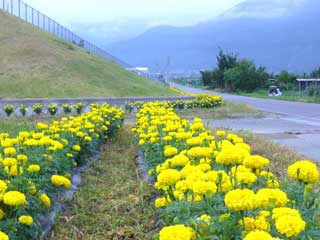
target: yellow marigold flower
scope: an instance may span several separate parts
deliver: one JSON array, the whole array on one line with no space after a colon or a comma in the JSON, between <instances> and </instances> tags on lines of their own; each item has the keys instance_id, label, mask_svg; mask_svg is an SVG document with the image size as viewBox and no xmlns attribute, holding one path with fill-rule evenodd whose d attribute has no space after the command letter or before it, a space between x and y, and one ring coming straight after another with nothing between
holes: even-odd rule
<instances>
[{"instance_id":1,"label":"yellow marigold flower","mask_svg":"<svg viewBox=\"0 0 320 240\"><path fill-rule=\"evenodd\" d=\"M196 219L199 221L201 221L207 224L208 226L211 222L211 218L212 220L211 216L210 216L206 214L202 215Z\"/></svg>"},{"instance_id":2,"label":"yellow marigold flower","mask_svg":"<svg viewBox=\"0 0 320 240\"><path fill-rule=\"evenodd\" d=\"M277 220L281 217L284 216L290 216L301 217L300 212L298 210L290 208L280 207L282 208L274 208L272 211L272 219Z\"/></svg>"},{"instance_id":3,"label":"yellow marigold flower","mask_svg":"<svg viewBox=\"0 0 320 240\"><path fill-rule=\"evenodd\" d=\"M18 206L22 205L27 204L26 196L22 193L18 191L10 191L6 193L5 193L3 197L3 200L4 204L12 206Z\"/></svg>"},{"instance_id":4,"label":"yellow marigold flower","mask_svg":"<svg viewBox=\"0 0 320 240\"><path fill-rule=\"evenodd\" d=\"M270 213L265 211L261 211L259 215L255 218L247 217L246 216L244 220L245 224L245 228L246 232L249 232L257 230L266 231L268 232L270 229L270 224L267 218L270 214ZM241 225L243 224L242 220L240 220L239 223Z\"/></svg>"},{"instance_id":5,"label":"yellow marigold flower","mask_svg":"<svg viewBox=\"0 0 320 240\"><path fill-rule=\"evenodd\" d=\"M258 155L248 155L250 156L246 156L243 161L243 165L247 167L248 168L257 169L261 169L265 167L269 166L269 161L268 159Z\"/></svg>"},{"instance_id":6,"label":"yellow marigold flower","mask_svg":"<svg viewBox=\"0 0 320 240\"><path fill-rule=\"evenodd\" d=\"M289 200L287 197L286 193L282 191L279 189L270 189L264 188L266 189L260 189L256 194L259 200L260 206L264 208L275 207L283 207L287 204Z\"/></svg>"},{"instance_id":7,"label":"yellow marigold flower","mask_svg":"<svg viewBox=\"0 0 320 240\"><path fill-rule=\"evenodd\" d=\"M181 180L183 181L178 181L175 186L176 190L178 190L178 191L183 193L187 191L188 189L188 182L185 180Z\"/></svg>"},{"instance_id":8,"label":"yellow marigold flower","mask_svg":"<svg viewBox=\"0 0 320 240\"><path fill-rule=\"evenodd\" d=\"M188 151L188 156L190 156L192 158L201 158L205 157L207 158L211 157L211 156L213 152L213 150L209 147L194 147L189 150Z\"/></svg>"},{"instance_id":9,"label":"yellow marigold flower","mask_svg":"<svg viewBox=\"0 0 320 240\"><path fill-rule=\"evenodd\" d=\"M244 237L244 240L271 240L273 239L271 235L268 233L264 231L262 231L256 230L258 231L253 231L248 234Z\"/></svg>"},{"instance_id":10,"label":"yellow marigold flower","mask_svg":"<svg viewBox=\"0 0 320 240\"><path fill-rule=\"evenodd\" d=\"M173 226L165 227L160 231L160 240L195 240L195 234L194 230L190 227L187 227L183 225L177 225Z\"/></svg>"},{"instance_id":11,"label":"yellow marigold flower","mask_svg":"<svg viewBox=\"0 0 320 240\"><path fill-rule=\"evenodd\" d=\"M139 145L141 146L145 144L145 141L142 139L139 140Z\"/></svg>"},{"instance_id":12,"label":"yellow marigold flower","mask_svg":"<svg viewBox=\"0 0 320 240\"><path fill-rule=\"evenodd\" d=\"M241 164L243 160L243 156L241 151L238 149L234 147L230 147L230 148L223 149L221 152L220 151L216 157L216 163L226 165L234 165Z\"/></svg>"},{"instance_id":13,"label":"yellow marigold flower","mask_svg":"<svg viewBox=\"0 0 320 240\"><path fill-rule=\"evenodd\" d=\"M13 158L5 158L2 163L4 166L13 166L17 165L17 159Z\"/></svg>"},{"instance_id":14,"label":"yellow marigold flower","mask_svg":"<svg viewBox=\"0 0 320 240\"><path fill-rule=\"evenodd\" d=\"M46 208L50 208L51 204L51 201L47 194L44 193L39 196L39 200L43 203Z\"/></svg>"},{"instance_id":15,"label":"yellow marigold flower","mask_svg":"<svg viewBox=\"0 0 320 240\"><path fill-rule=\"evenodd\" d=\"M287 236L288 238L299 235L302 231L303 232L306 226L306 222L299 217L295 216L281 216L276 220L275 225L278 232L282 234Z\"/></svg>"},{"instance_id":16,"label":"yellow marigold flower","mask_svg":"<svg viewBox=\"0 0 320 240\"><path fill-rule=\"evenodd\" d=\"M3 196L5 193L7 189L7 187L8 187L6 182L0 179L0 203L3 199Z\"/></svg>"},{"instance_id":17,"label":"yellow marigold flower","mask_svg":"<svg viewBox=\"0 0 320 240\"><path fill-rule=\"evenodd\" d=\"M176 155L178 153L178 149L174 147L170 146L166 146L164 151L164 155L167 157L170 157Z\"/></svg>"},{"instance_id":18,"label":"yellow marigold flower","mask_svg":"<svg viewBox=\"0 0 320 240\"><path fill-rule=\"evenodd\" d=\"M162 208L168 205L171 201L168 201L166 197L160 197L162 198L157 198L155 201L155 206L158 208Z\"/></svg>"},{"instance_id":19,"label":"yellow marigold flower","mask_svg":"<svg viewBox=\"0 0 320 240\"><path fill-rule=\"evenodd\" d=\"M303 181L305 183L316 183L319 179L319 173L318 169L316 165L310 161L306 160L301 160L303 161L299 161L289 166L288 170L288 174L290 178Z\"/></svg>"},{"instance_id":20,"label":"yellow marigold flower","mask_svg":"<svg viewBox=\"0 0 320 240\"><path fill-rule=\"evenodd\" d=\"M168 186L172 186L172 185L176 184L176 182L180 180L181 176L180 177L180 172L176 170L172 169L166 169L168 170L164 170L158 175L157 179L157 183L158 183L160 188Z\"/></svg>"},{"instance_id":21,"label":"yellow marigold flower","mask_svg":"<svg viewBox=\"0 0 320 240\"><path fill-rule=\"evenodd\" d=\"M8 235L1 231L0 232L0 240L9 240L9 239Z\"/></svg>"},{"instance_id":22,"label":"yellow marigold flower","mask_svg":"<svg viewBox=\"0 0 320 240\"><path fill-rule=\"evenodd\" d=\"M215 183L214 182L210 182L198 181L197 182L193 182L192 186L192 190L195 195L215 194L217 190L217 187Z\"/></svg>"},{"instance_id":23,"label":"yellow marigold flower","mask_svg":"<svg viewBox=\"0 0 320 240\"><path fill-rule=\"evenodd\" d=\"M75 151L78 152L80 152L81 148L79 145L75 145L71 148Z\"/></svg>"},{"instance_id":24,"label":"yellow marigold flower","mask_svg":"<svg viewBox=\"0 0 320 240\"><path fill-rule=\"evenodd\" d=\"M83 138L84 137L84 133L80 131L76 133L76 136L80 138Z\"/></svg>"},{"instance_id":25,"label":"yellow marigold flower","mask_svg":"<svg viewBox=\"0 0 320 240\"><path fill-rule=\"evenodd\" d=\"M249 154L251 150L251 149L250 145L243 143L236 143L235 147L238 148L240 148L247 151Z\"/></svg>"},{"instance_id":26,"label":"yellow marigold flower","mask_svg":"<svg viewBox=\"0 0 320 240\"><path fill-rule=\"evenodd\" d=\"M243 226L241 225L243 225L243 220L244 222L244 228L246 232L250 232L256 230L255 223L255 219L251 217L245 217L244 220L240 219L239 221L239 225Z\"/></svg>"},{"instance_id":27,"label":"yellow marigold flower","mask_svg":"<svg viewBox=\"0 0 320 240\"><path fill-rule=\"evenodd\" d=\"M71 187L71 181L67 178L63 176L56 175L52 175L51 178L51 183L56 186L59 187L63 186L63 187L68 189L69 188Z\"/></svg>"},{"instance_id":28,"label":"yellow marigold flower","mask_svg":"<svg viewBox=\"0 0 320 240\"><path fill-rule=\"evenodd\" d=\"M168 142L172 140L172 136L166 136L162 138L164 140L162 141Z\"/></svg>"},{"instance_id":29,"label":"yellow marigold flower","mask_svg":"<svg viewBox=\"0 0 320 240\"><path fill-rule=\"evenodd\" d=\"M41 168L40 167L39 165L30 165L27 169L28 172L39 172Z\"/></svg>"},{"instance_id":30,"label":"yellow marigold flower","mask_svg":"<svg viewBox=\"0 0 320 240\"><path fill-rule=\"evenodd\" d=\"M89 136L85 136L84 139L84 141L89 142L93 141L91 140L93 139Z\"/></svg>"},{"instance_id":31,"label":"yellow marigold flower","mask_svg":"<svg viewBox=\"0 0 320 240\"><path fill-rule=\"evenodd\" d=\"M253 210L259 206L259 203L257 198L254 192L248 189L235 189L237 190L232 190L227 193L225 197L224 201L227 207L232 210L237 211Z\"/></svg>"},{"instance_id":32,"label":"yellow marigold flower","mask_svg":"<svg viewBox=\"0 0 320 240\"><path fill-rule=\"evenodd\" d=\"M237 172L235 176L235 179L237 184L233 184L236 185L245 184L249 185L254 183L255 181L256 183L257 178L258 177L254 174L250 172Z\"/></svg>"},{"instance_id":33,"label":"yellow marigold flower","mask_svg":"<svg viewBox=\"0 0 320 240\"><path fill-rule=\"evenodd\" d=\"M3 219L4 215L5 217L5 212L0 208L0 220Z\"/></svg>"},{"instance_id":34,"label":"yellow marigold flower","mask_svg":"<svg viewBox=\"0 0 320 240\"><path fill-rule=\"evenodd\" d=\"M222 130L218 130L217 132L216 130L216 135L219 137L224 137L226 134L226 132Z\"/></svg>"},{"instance_id":35,"label":"yellow marigold flower","mask_svg":"<svg viewBox=\"0 0 320 240\"><path fill-rule=\"evenodd\" d=\"M17 156L17 160L23 162L25 164L26 164L28 160L28 156L23 154L18 154Z\"/></svg>"},{"instance_id":36,"label":"yellow marigold flower","mask_svg":"<svg viewBox=\"0 0 320 240\"><path fill-rule=\"evenodd\" d=\"M267 179L265 184L266 186L266 188L279 188L280 184L279 183L276 179Z\"/></svg>"},{"instance_id":37,"label":"yellow marigold flower","mask_svg":"<svg viewBox=\"0 0 320 240\"><path fill-rule=\"evenodd\" d=\"M201 145L204 139L200 137L194 137L192 138L186 140L188 141L186 141L188 145L193 146Z\"/></svg>"},{"instance_id":38,"label":"yellow marigold flower","mask_svg":"<svg viewBox=\"0 0 320 240\"><path fill-rule=\"evenodd\" d=\"M73 158L73 154L72 153L68 153L65 155L69 158Z\"/></svg>"},{"instance_id":39,"label":"yellow marigold flower","mask_svg":"<svg viewBox=\"0 0 320 240\"><path fill-rule=\"evenodd\" d=\"M189 158L186 156L182 154L178 154L180 155L177 155L172 158L167 160L168 161L169 161L172 168L180 167L184 167L188 162L189 164Z\"/></svg>"},{"instance_id":40,"label":"yellow marigold flower","mask_svg":"<svg viewBox=\"0 0 320 240\"><path fill-rule=\"evenodd\" d=\"M16 154L16 149L13 147L7 147L9 148L4 148L4 154L8 156L12 156Z\"/></svg>"},{"instance_id":41,"label":"yellow marigold flower","mask_svg":"<svg viewBox=\"0 0 320 240\"><path fill-rule=\"evenodd\" d=\"M33 218L30 216L20 216L18 220L19 222L25 225L28 225L29 226L33 224Z\"/></svg>"},{"instance_id":42,"label":"yellow marigold flower","mask_svg":"<svg viewBox=\"0 0 320 240\"><path fill-rule=\"evenodd\" d=\"M23 168L21 167L17 167L19 166L15 165L10 167L6 166L4 169L5 172L10 176L15 176L13 177L20 175L22 175L23 171Z\"/></svg>"}]
</instances>

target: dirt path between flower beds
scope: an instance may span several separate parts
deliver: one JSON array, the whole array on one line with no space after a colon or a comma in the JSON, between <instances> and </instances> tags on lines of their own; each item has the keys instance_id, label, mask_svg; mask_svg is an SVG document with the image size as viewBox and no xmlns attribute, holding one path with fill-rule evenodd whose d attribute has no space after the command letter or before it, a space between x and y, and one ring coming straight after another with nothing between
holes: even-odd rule
<instances>
[{"instance_id":1,"label":"dirt path between flower beds","mask_svg":"<svg viewBox=\"0 0 320 240\"><path fill-rule=\"evenodd\" d=\"M152 239L153 234L157 232L154 221L155 212L153 208L153 202L155 194L152 186L148 186L139 176L137 169L135 160L138 146L130 130L130 126L126 125L119 132L113 142L105 145L101 156L101 160L93 164L83 175L83 184L80 190L76 195L65 214L57 219L51 238L52 240L61 239L82 239L103 240L108 239L113 240L128 239L139 240Z\"/></svg>"},{"instance_id":2,"label":"dirt path between flower beds","mask_svg":"<svg viewBox=\"0 0 320 240\"><path fill-rule=\"evenodd\" d=\"M234 130L245 130L253 133L262 135L277 143L284 145L298 152L308 158L315 161L320 162L320 104L305 103L266 99L262 99L226 94L217 93L212 91L204 90L173 84L173 86L187 92L200 93L211 93L221 95L225 101L226 100L249 104L259 110L266 112L265 118L249 118L227 119L215 120L217 119L212 119L206 120L211 127L218 128L228 128Z\"/></svg>"}]
</instances>

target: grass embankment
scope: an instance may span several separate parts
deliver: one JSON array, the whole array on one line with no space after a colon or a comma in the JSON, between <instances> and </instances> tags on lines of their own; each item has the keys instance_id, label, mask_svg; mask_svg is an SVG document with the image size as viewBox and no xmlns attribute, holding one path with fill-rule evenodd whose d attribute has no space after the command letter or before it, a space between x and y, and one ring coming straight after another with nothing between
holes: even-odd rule
<instances>
[{"instance_id":1,"label":"grass embankment","mask_svg":"<svg viewBox=\"0 0 320 240\"><path fill-rule=\"evenodd\" d=\"M80 191L77 193L73 202L69 203L69 207L64 216L58 218L51 239L111 239L109 240L132 239L138 240L147 239L152 239L153 234L156 232L154 225L155 213L153 206L153 200L154 194L152 186L149 186L140 179L135 163L135 159L138 146L130 130L130 126L126 125L119 132L113 142L104 146L100 161L94 163L83 175L84 181Z\"/></svg>"},{"instance_id":2,"label":"grass embankment","mask_svg":"<svg viewBox=\"0 0 320 240\"><path fill-rule=\"evenodd\" d=\"M145 79L120 67L113 63L98 57L73 44L66 42L19 19L0 10L0 86L0 98L26 98L79 97L137 96L166 95L176 95L167 86Z\"/></svg>"}]
</instances>

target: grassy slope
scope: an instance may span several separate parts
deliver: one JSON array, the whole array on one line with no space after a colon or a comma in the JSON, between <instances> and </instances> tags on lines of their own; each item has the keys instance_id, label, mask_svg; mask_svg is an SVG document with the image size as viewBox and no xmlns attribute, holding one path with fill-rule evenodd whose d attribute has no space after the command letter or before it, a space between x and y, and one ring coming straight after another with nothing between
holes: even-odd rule
<instances>
[{"instance_id":1,"label":"grassy slope","mask_svg":"<svg viewBox=\"0 0 320 240\"><path fill-rule=\"evenodd\" d=\"M127 96L152 95L174 95L167 87L140 77L123 69L112 63L95 56L74 45L65 42L50 34L45 32L22 21L17 18L0 11L0 98L52 97L56 97Z\"/></svg>"}]
</instances>

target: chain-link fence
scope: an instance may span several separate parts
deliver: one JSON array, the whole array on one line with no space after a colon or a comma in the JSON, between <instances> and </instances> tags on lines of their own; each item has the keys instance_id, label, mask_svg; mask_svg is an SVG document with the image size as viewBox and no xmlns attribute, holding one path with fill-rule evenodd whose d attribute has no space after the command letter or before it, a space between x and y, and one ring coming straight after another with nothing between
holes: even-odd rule
<instances>
[{"instance_id":1,"label":"chain-link fence","mask_svg":"<svg viewBox=\"0 0 320 240\"><path fill-rule=\"evenodd\" d=\"M123 67L128 68L132 66L122 61L108 53L102 49L87 41L83 39L76 34L72 32L68 29L58 23L54 20L42 13L25 3L21 0L0 0L0 9L5 11L20 18L21 19L42 29L53 34L62 39L77 45L85 49L90 52L99 56L109 61L111 61Z\"/></svg>"}]
</instances>

